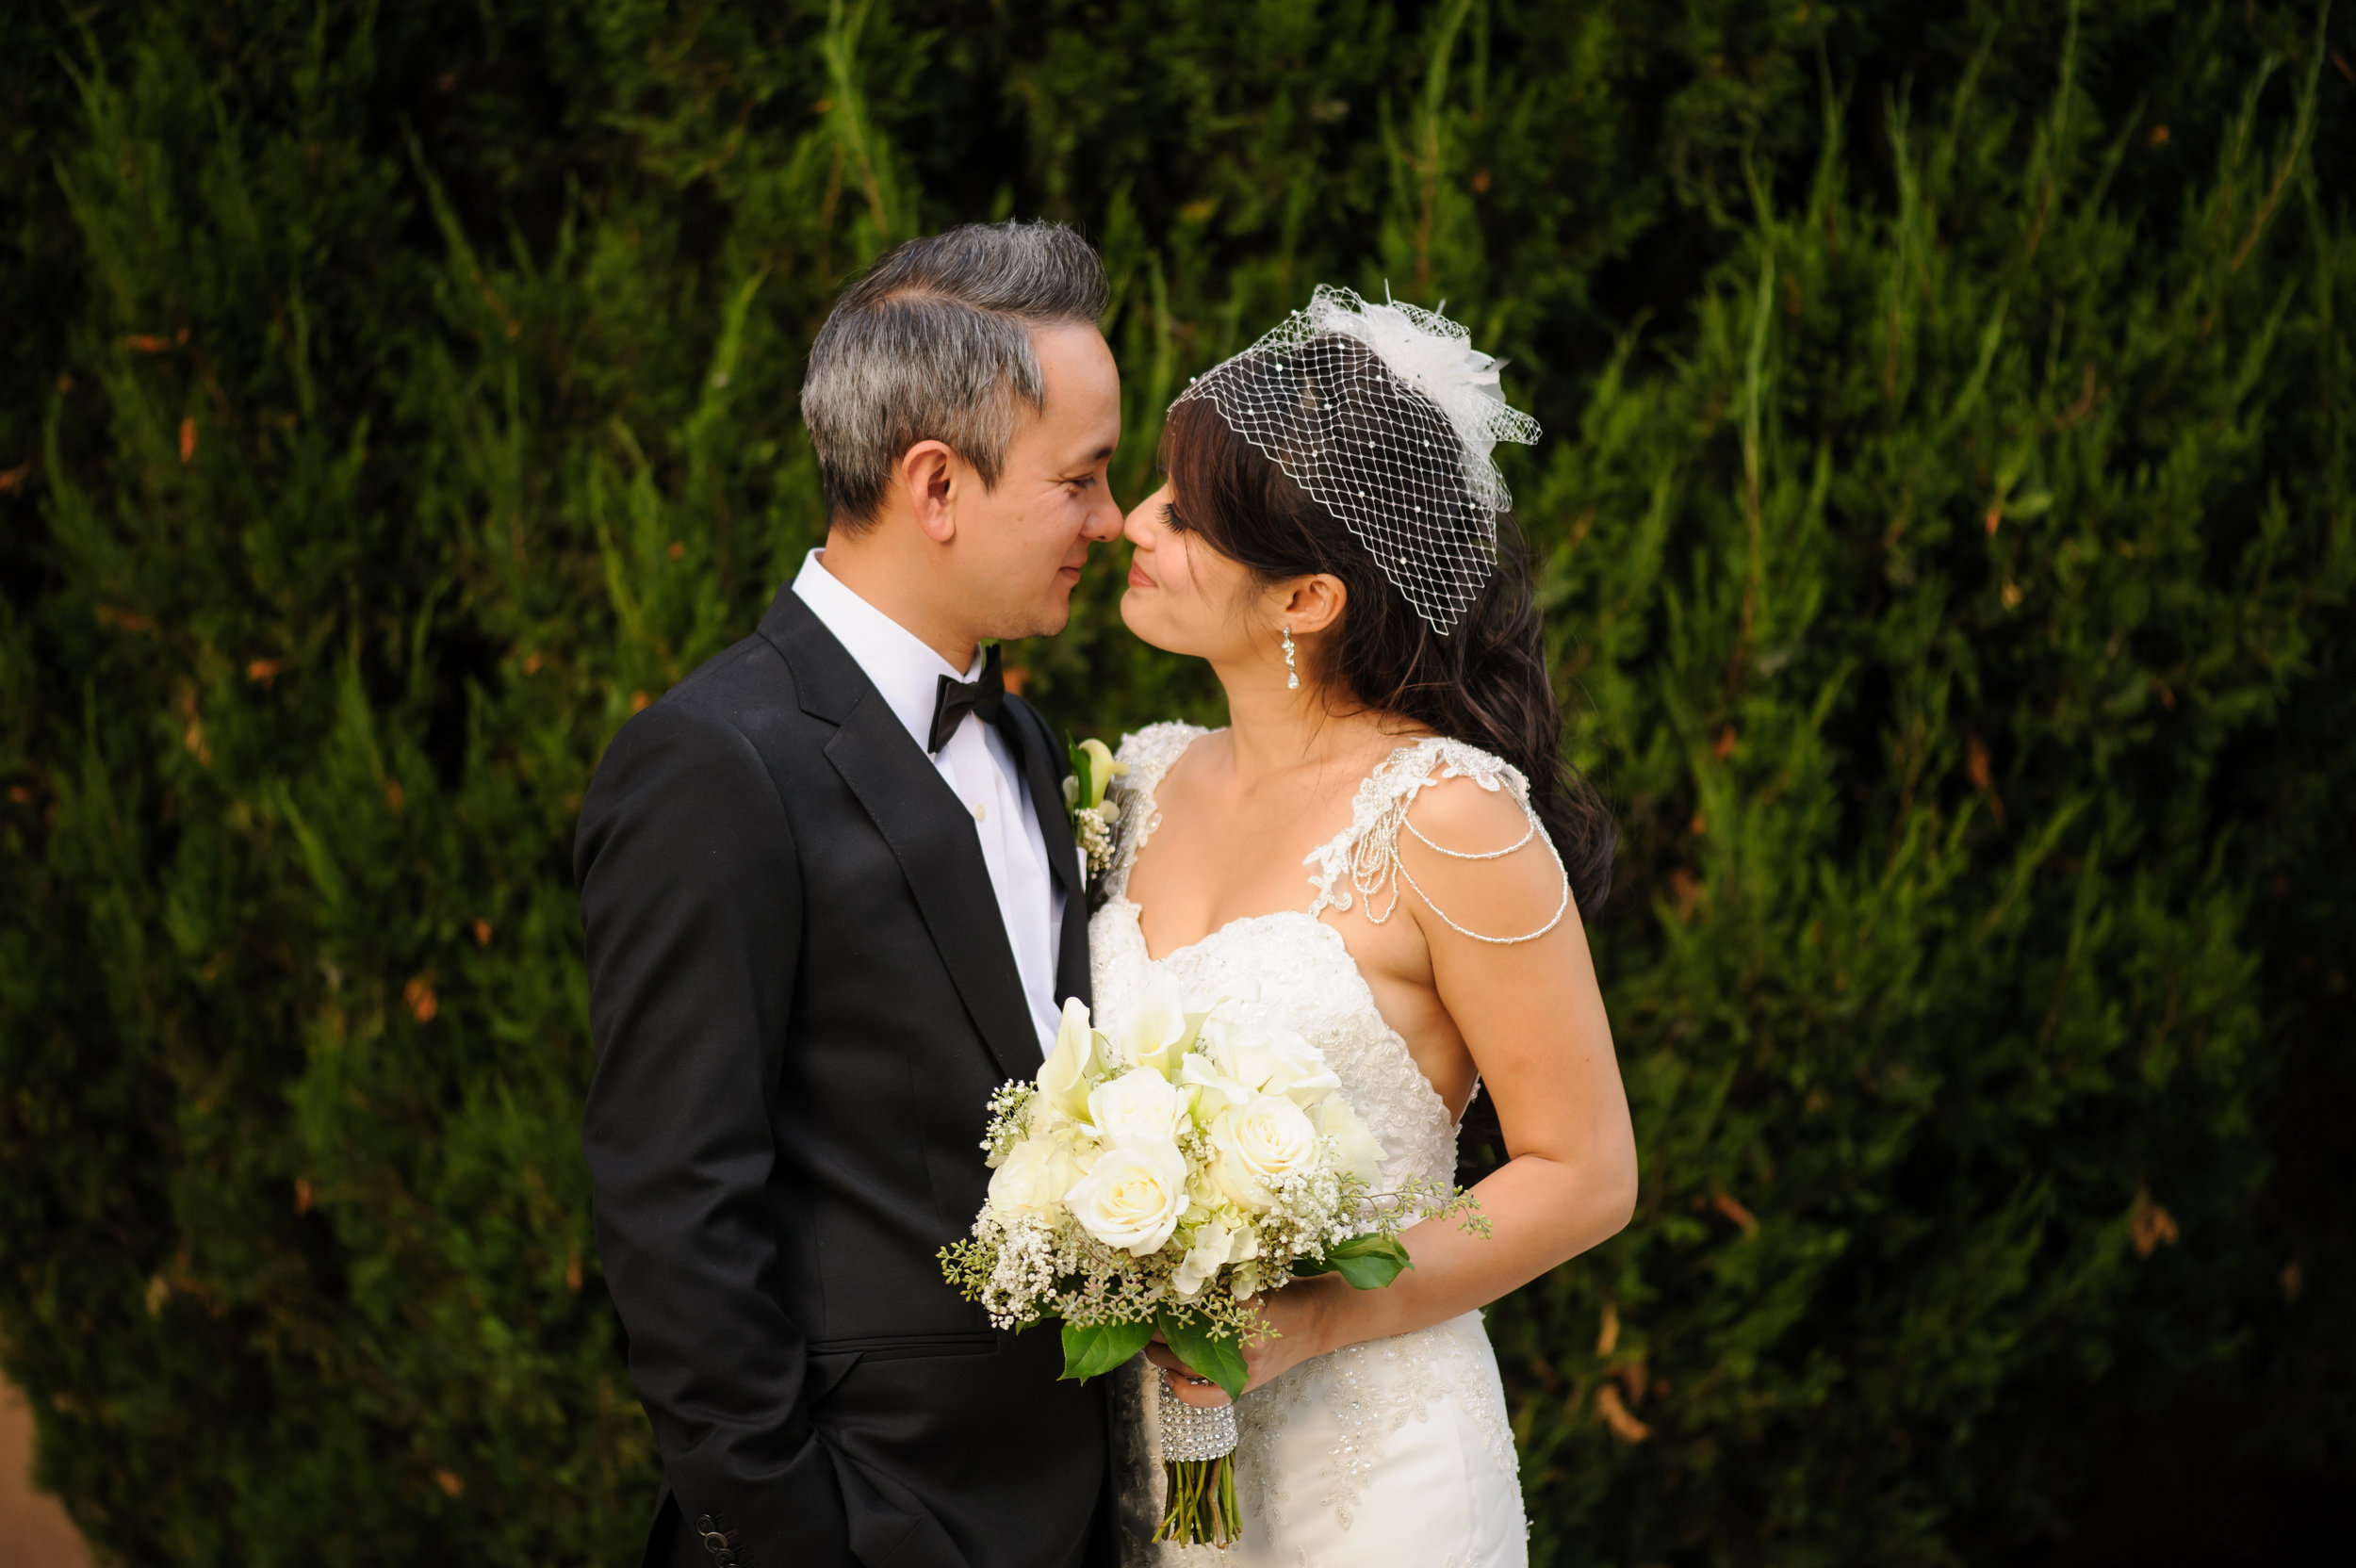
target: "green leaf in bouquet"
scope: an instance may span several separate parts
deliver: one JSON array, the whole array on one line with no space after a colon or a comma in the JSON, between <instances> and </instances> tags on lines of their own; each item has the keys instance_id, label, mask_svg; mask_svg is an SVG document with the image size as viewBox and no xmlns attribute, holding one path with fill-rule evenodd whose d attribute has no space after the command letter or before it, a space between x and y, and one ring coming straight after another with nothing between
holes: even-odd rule
<instances>
[{"instance_id":1,"label":"green leaf in bouquet","mask_svg":"<svg viewBox=\"0 0 2356 1568\"><path fill-rule=\"evenodd\" d=\"M1339 1272L1352 1287L1363 1290L1382 1288L1393 1282L1401 1272L1414 1266L1410 1254L1398 1238L1377 1235L1355 1236L1328 1249L1323 1261L1307 1258L1297 1259L1292 1273L1302 1277L1330 1272Z\"/></svg>"},{"instance_id":2,"label":"green leaf in bouquet","mask_svg":"<svg viewBox=\"0 0 2356 1568\"><path fill-rule=\"evenodd\" d=\"M1136 1356L1151 1339L1155 1324L1149 1321L1100 1324L1082 1327L1064 1322L1060 1329L1065 1359L1061 1379L1081 1380L1111 1371Z\"/></svg>"},{"instance_id":3,"label":"green leaf in bouquet","mask_svg":"<svg viewBox=\"0 0 2356 1568\"><path fill-rule=\"evenodd\" d=\"M1210 1378L1233 1398L1240 1397L1250 1374L1237 1338L1214 1338L1206 1325L1191 1313L1174 1312L1166 1308L1159 1314L1156 1326L1172 1350L1198 1375Z\"/></svg>"}]
</instances>

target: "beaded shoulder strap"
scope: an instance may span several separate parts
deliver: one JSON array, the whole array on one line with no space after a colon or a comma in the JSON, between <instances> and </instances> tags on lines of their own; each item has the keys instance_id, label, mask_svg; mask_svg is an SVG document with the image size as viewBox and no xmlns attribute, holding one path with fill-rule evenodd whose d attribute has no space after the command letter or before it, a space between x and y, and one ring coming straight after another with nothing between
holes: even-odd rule
<instances>
[{"instance_id":1,"label":"beaded shoulder strap","mask_svg":"<svg viewBox=\"0 0 2356 1568\"><path fill-rule=\"evenodd\" d=\"M1123 737L1115 757L1129 769L1115 780L1108 795L1119 805L1114 857L1104 879L1106 897L1126 899L1128 879L1137 853L1162 819L1153 793L1163 775L1195 740L1209 732L1201 727L1175 721L1156 724Z\"/></svg>"},{"instance_id":2,"label":"beaded shoulder strap","mask_svg":"<svg viewBox=\"0 0 2356 1568\"><path fill-rule=\"evenodd\" d=\"M1476 940L1503 946L1532 940L1554 929L1572 902L1566 871L1529 800L1529 784L1522 772L1491 754L1453 739L1432 737L1398 749L1362 782L1354 797L1352 825L1305 858L1317 894L1307 912L1314 918L1329 907L1347 910L1359 899L1370 923L1384 923L1395 912L1402 881L1450 928ZM1519 936L1497 937L1468 930L1439 907L1399 861L1398 845L1403 831L1437 853L1457 860L1494 860L1516 853L1536 840L1554 860L1563 891L1556 911L1543 926ZM1462 852L1434 843L1407 819L1420 790L1453 777L1467 777L1487 791L1508 792L1523 811L1528 830L1513 844L1489 852Z\"/></svg>"}]
</instances>

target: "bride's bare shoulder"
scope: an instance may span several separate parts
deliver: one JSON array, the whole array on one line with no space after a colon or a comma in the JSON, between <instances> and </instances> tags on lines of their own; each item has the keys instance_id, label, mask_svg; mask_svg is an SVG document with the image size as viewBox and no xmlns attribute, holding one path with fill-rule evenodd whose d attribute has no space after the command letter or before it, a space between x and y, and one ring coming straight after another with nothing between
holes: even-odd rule
<instances>
[{"instance_id":1,"label":"bride's bare shoulder","mask_svg":"<svg viewBox=\"0 0 2356 1568\"><path fill-rule=\"evenodd\" d=\"M1406 820L1418 833L1459 854L1486 855L1509 848L1526 836L1531 824L1520 800L1506 789L1485 786L1478 777L1449 774L1427 782L1418 790Z\"/></svg>"},{"instance_id":2,"label":"bride's bare shoulder","mask_svg":"<svg viewBox=\"0 0 2356 1568\"><path fill-rule=\"evenodd\" d=\"M1166 776L1193 745L1211 732L1199 726L1177 721L1165 721L1124 735L1114 758L1120 768L1115 786L1132 800L1155 794Z\"/></svg>"}]
</instances>

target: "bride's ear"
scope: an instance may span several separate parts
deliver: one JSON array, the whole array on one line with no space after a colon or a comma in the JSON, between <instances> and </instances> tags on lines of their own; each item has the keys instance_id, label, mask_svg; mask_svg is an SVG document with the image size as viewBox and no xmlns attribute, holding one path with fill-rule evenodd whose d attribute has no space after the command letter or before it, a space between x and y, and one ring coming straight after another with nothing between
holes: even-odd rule
<instances>
[{"instance_id":1,"label":"bride's ear","mask_svg":"<svg viewBox=\"0 0 2356 1568\"><path fill-rule=\"evenodd\" d=\"M1276 613L1281 624L1288 626L1295 636L1314 635L1330 628L1339 620L1347 603L1347 590L1341 580L1329 574L1317 574L1296 580L1277 595Z\"/></svg>"}]
</instances>

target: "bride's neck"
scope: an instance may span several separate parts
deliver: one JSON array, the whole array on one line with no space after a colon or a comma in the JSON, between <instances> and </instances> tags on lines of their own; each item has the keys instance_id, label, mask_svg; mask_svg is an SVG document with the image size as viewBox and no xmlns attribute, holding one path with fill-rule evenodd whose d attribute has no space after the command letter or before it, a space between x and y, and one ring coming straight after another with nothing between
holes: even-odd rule
<instances>
[{"instance_id":1,"label":"bride's neck","mask_svg":"<svg viewBox=\"0 0 2356 1568\"><path fill-rule=\"evenodd\" d=\"M1285 773L1356 755L1392 728L1383 714L1350 704L1320 685L1306 681L1298 690L1286 688L1284 671L1216 669L1227 697L1230 740L1237 775L1248 779Z\"/></svg>"}]
</instances>

